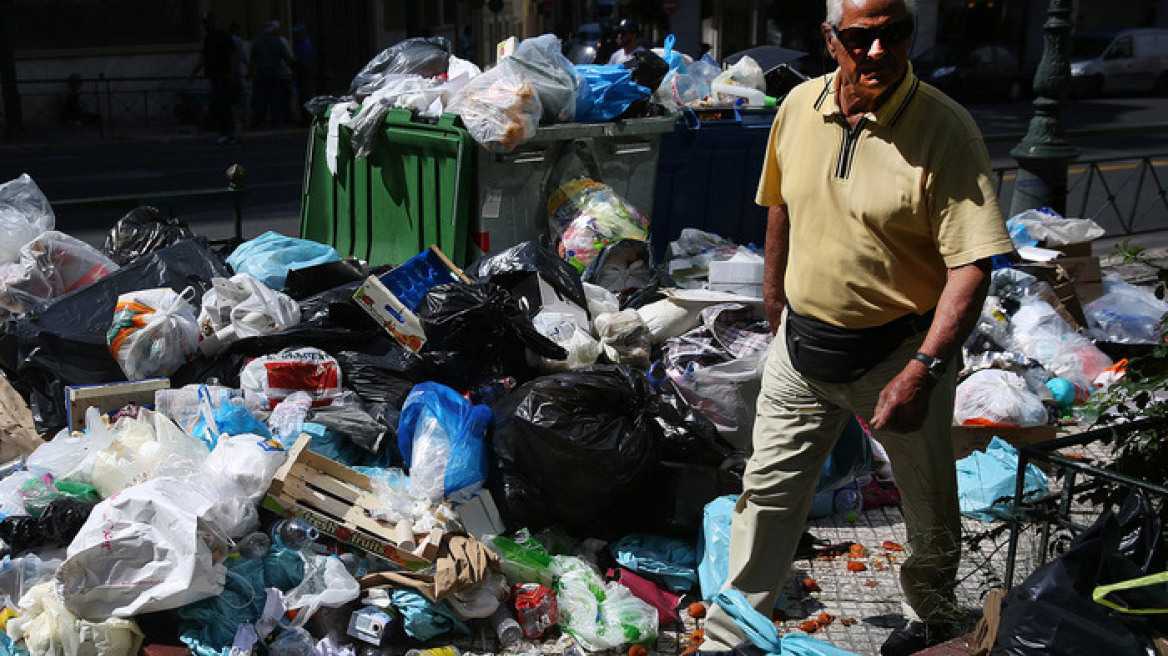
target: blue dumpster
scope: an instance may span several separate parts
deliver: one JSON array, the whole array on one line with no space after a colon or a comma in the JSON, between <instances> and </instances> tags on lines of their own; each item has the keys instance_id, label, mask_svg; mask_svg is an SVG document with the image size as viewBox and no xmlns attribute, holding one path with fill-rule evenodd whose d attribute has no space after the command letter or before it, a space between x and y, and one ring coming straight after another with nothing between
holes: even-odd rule
<instances>
[{"instance_id":1,"label":"blue dumpster","mask_svg":"<svg viewBox=\"0 0 1168 656\"><path fill-rule=\"evenodd\" d=\"M767 209L755 204L754 200L769 132L775 115L775 108L685 110L672 131L661 135L651 226L654 255L661 262L670 242L677 239L683 228L696 228L728 238L739 244L764 245Z\"/></svg>"}]
</instances>

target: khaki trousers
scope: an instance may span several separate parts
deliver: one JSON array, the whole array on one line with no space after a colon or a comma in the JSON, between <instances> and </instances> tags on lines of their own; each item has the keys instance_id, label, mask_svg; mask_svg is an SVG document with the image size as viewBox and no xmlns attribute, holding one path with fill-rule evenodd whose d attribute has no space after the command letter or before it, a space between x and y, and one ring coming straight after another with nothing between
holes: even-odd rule
<instances>
[{"instance_id":1,"label":"khaki trousers","mask_svg":"<svg viewBox=\"0 0 1168 656\"><path fill-rule=\"evenodd\" d=\"M868 373L852 383L826 383L803 376L791 365L786 346L786 320L773 342L764 371L753 436L753 452L744 474L744 491L735 508L731 531L728 588L740 590L757 610L769 617L778 594L787 579L821 470L850 414L857 413L866 420L872 418L881 389L905 367L924 339L924 333L909 339ZM874 435L887 450L901 497L907 532L907 558L901 566L900 581L909 607L919 619L942 618L953 611L953 591L960 554L960 521L954 458L950 432L956 376L951 362L947 375L933 388L927 419L919 432L901 434L882 431ZM746 638L716 604L708 614L703 651L727 651Z\"/></svg>"}]
</instances>

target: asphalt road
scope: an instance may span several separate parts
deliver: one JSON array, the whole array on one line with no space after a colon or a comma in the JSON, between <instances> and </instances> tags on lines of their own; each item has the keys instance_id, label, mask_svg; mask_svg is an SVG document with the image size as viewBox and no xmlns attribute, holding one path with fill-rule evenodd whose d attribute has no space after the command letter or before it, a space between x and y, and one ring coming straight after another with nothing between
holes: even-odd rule
<instances>
[{"instance_id":1,"label":"asphalt road","mask_svg":"<svg viewBox=\"0 0 1168 656\"><path fill-rule=\"evenodd\" d=\"M119 128L111 140L92 130L60 130L32 135L26 142L0 143L0 181L12 179L24 171L30 174L51 201L128 194L153 193L226 187L225 170L234 163L248 170L244 234L249 239L269 229L297 235L308 134L307 129L247 134L237 144L217 145L213 135L177 132L174 128L139 129ZM1168 154L1168 98L1113 98L1069 102L1063 116L1070 140L1084 159ZM986 136L995 168L1016 165L1008 153L1025 131L1034 111L1030 103L970 105L969 110ZM197 232L215 239L230 236L232 223L231 206L221 202L178 208L174 211ZM58 213L58 229L98 244L121 213ZM1075 131L1147 126L1164 122L1165 129L1104 136L1079 136ZM1120 224L1112 219L1109 231ZM1153 217L1148 226L1161 220ZM1162 221L1168 228L1168 215Z\"/></svg>"}]
</instances>

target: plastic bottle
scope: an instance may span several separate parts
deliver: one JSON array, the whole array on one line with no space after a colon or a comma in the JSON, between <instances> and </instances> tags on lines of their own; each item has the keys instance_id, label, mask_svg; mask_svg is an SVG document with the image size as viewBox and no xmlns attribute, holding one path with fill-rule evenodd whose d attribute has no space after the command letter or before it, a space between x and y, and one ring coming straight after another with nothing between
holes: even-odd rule
<instances>
[{"instance_id":1,"label":"plastic bottle","mask_svg":"<svg viewBox=\"0 0 1168 656\"><path fill-rule=\"evenodd\" d=\"M446 646L424 649L411 649L405 652L404 656L461 656L460 650L453 646Z\"/></svg>"},{"instance_id":2,"label":"plastic bottle","mask_svg":"<svg viewBox=\"0 0 1168 656\"><path fill-rule=\"evenodd\" d=\"M744 98L746 106L759 107L776 106L776 99L768 96L763 92L757 89L734 84L722 83L715 83L711 85L711 91L722 96Z\"/></svg>"},{"instance_id":3,"label":"plastic bottle","mask_svg":"<svg viewBox=\"0 0 1168 656\"><path fill-rule=\"evenodd\" d=\"M863 498L856 480L835 491L833 502L834 514L851 524L856 523L860 513L863 509Z\"/></svg>"},{"instance_id":4,"label":"plastic bottle","mask_svg":"<svg viewBox=\"0 0 1168 656\"><path fill-rule=\"evenodd\" d=\"M319 538L319 532L304 520L299 518L293 519L282 519L273 524L270 532L271 540L274 546L296 550L302 550L307 548Z\"/></svg>"},{"instance_id":5,"label":"plastic bottle","mask_svg":"<svg viewBox=\"0 0 1168 656\"><path fill-rule=\"evenodd\" d=\"M490 616L489 620L498 638L500 646L506 648L511 646L517 643L525 637L522 628L517 621L508 610L505 605L500 605L494 613Z\"/></svg>"},{"instance_id":6,"label":"plastic bottle","mask_svg":"<svg viewBox=\"0 0 1168 656\"><path fill-rule=\"evenodd\" d=\"M267 534L260 532L254 532L241 539L237 544L237 551L241 557L251 559L264 557L270 550L272 545L272 541Z\"/></svg>"}]
</instances>

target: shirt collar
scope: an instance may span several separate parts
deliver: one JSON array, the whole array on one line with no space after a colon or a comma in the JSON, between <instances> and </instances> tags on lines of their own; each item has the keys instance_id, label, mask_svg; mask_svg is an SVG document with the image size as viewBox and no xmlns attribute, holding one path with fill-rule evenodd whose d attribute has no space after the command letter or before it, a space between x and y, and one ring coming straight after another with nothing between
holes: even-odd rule
<instances>
[{"instance_id":1,"label":"shirt collar","mask_svg":"<svg viewBox=\"0 0 1168 656\"><path fill-rule=\"evenodd\" d=\"M881 124L891 124L895 122L915 95L916 90L919 85L919 80L913 71L911 62L908 62L905 76L893 91L891 96L874 112L867 113L868 120ZM825 117L842 114L838 101L838 70L827 75L825 79L824 89L816 98L814 107Z\"/></svg>"}]
</instances>

